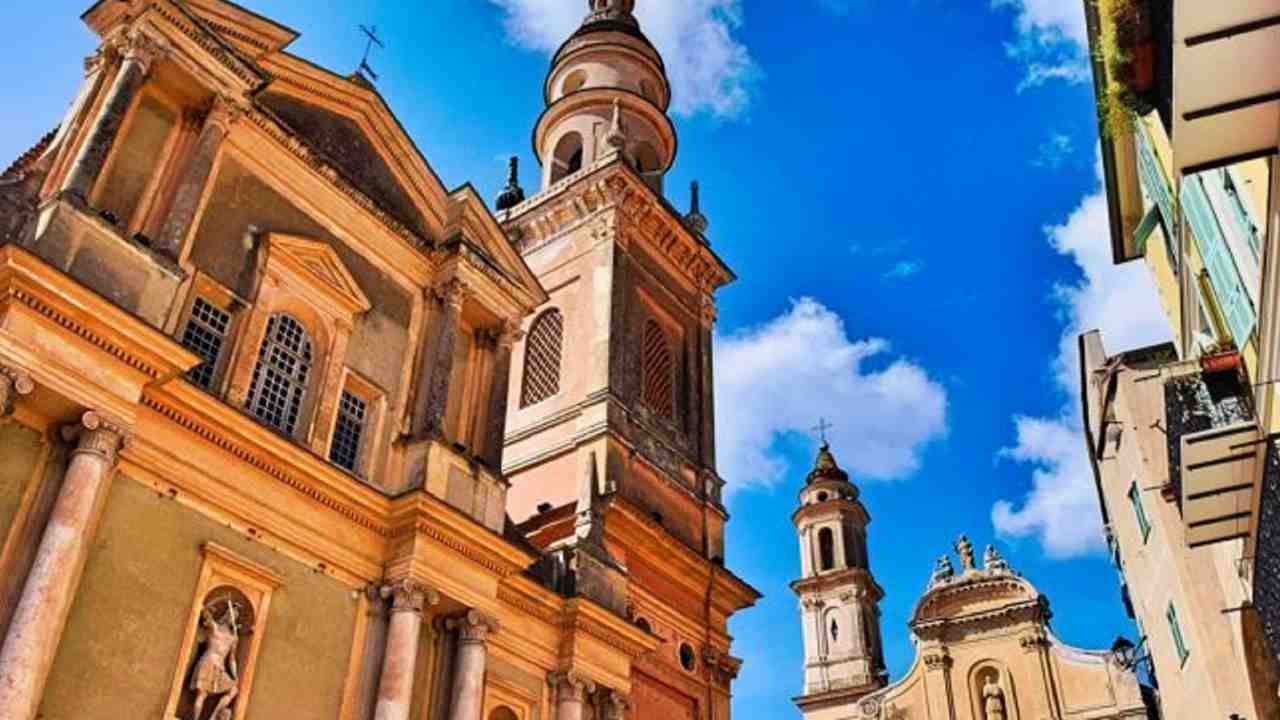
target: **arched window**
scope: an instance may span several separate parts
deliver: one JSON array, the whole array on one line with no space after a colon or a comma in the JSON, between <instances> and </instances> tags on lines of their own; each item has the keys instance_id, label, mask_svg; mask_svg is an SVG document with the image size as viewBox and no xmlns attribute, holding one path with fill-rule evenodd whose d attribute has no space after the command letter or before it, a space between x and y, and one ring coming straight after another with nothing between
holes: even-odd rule
<instances>
[{"instance_id":1,"label":"arched window","mask_svg":"<svg viewBox=\"0 0 1280 720\"><path fill-rule=\"evenodd\" d=\"M577 132L568 132L557 143L553 158L552 183L578 171L582 168L584 147L582 136Z\"/></svg>"},{"instance_id":2,"label":"arched window","mask_svg":"<svg viewBox=\"0 0 1280 720\"><path fill-rule=\"evenodd\" d=\"M543 401L557 394L560 388L561 362L563 337L563 317L558 309L550 309L543 313L534 321L526 341L524 373L520 407L527 407Z\"/></svg>"},{"instance_id":3,"label":"arched window","mask_svg":"<svg viewBox=\"0 0 1280 720\"><path fill-rule=\"evenodd\" d=\"M674 364L669 341L665 332L655 320L650 319L646 322L643 335L642 362L642 400L649 409L659 416L669 420L674 418Z\"/></svg>"},{"instance_id":4,"label":"arched window","mask_svg":"<svg viewBox=\"0 0 1280 720\"><path fill-rule=\"evenodd\" d=\"M818 538L820 562L820 570L824 571L833 569L835 564L834 559L834 535L831 528L821 528L818 534Z\"/></svg>"},{"instance_id":5,"label":"arched window","mask_svg":"<svg viewBox=\"0 0 1280 720\"><path fill-rule=\"evenodd\" d=\"M310 371L313 363L312 343L302 325L294 318L285 314L277 314L270 319L253 374L251 389L248 400L248 410L267 425L287 435L294 436L301 416Z\"/></svg>"},{"instance_id":6,"label":"arched window","mask_svg":"<svg viewBox=\"0 0 1280 720\"><path fill-rule=\"evenodd\" d=\"M574 71L567 76L562 85L562 95L568 95L581 89L585 84L587 76L585 71L580 69Z\"/></svg>"},{"instance_id":7,"label":"arched window","mask_svg":"<svg viewBox=\"0 0 1280 720\"><path fill-rule=\"evenodd\" d=\"M514 711L509 708L504 706L499 707L494 709L487 720L519 720L519 716Z\"/></svg>"}]
</instances>

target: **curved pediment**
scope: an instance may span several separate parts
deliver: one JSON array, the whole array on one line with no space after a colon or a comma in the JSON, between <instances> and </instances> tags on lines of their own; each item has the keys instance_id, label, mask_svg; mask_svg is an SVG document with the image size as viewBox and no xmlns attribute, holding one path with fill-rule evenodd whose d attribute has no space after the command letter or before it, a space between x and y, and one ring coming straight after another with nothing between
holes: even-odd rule
<instances>
[{"instance_id":1,"label":"curved pediment","mask_svg":"<svg viewBox=\"0 0 1280 720\"><path fill-rule=\"evenodd\" d=\"M944 629L960 625L1013 625L1022 623L1047 621L1050 615L1047 601L1030 582L1010 570L973 570L964 574L936 582L917 603L910 622L911 629L921 637L938 636Z\"/></svg>"}]
</instances>

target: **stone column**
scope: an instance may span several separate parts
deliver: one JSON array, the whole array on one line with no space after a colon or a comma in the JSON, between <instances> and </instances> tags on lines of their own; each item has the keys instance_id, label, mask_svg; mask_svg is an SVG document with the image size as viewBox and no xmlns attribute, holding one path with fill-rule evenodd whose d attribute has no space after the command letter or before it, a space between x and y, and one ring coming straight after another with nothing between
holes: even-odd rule
<instances>
[{"instance_id":1,"label":"stone column","mask_svg":"<svg viewBox=\"0 0 1280 720\"><path fill-rule=\"evenodd\" d=\"M373 720L407 720L410 711L424 607L436 603L439 598L421 583L406 579L384 585L381 591L382 598L391 600L390 618Z\"/></svg>"},{"instance_id":2,"label":"stone column","mask_svg":"<svg viewBox=\"0 0 1280 720\"><path fill-rule=\"evenodd\" d=\"M603 690L597 698L597 710L600 720L626 720L629 702L626 696L615 690Z\"/></svg>"},{"instance_id":3,"label":"stone column","mask_svg":"<svg viewBox=\"0 0 1280 720\"><path fill-rule=\"evenodd\" d=\"M699 352L701 363L701 386L699 396L701 400L700 419L701 460L705 465L714 469L716 462L713 359L712 353L714 330L717 319L717 311L713 297L708 294L702 299L699 335Z\"/></svg>"},{"instance_id":4,"label":"stone column","mask_svg":"<svg viewBox=\"0 0 1280 720\"><path fill-rule=\"evenodd\" d=\"M505 435L505 426L508 407L510 372L514 345L523 335L517 322L508 320L504 323L497 336L497 343L494 362L490 382L487 416L488 430L484 448L484 462L496 473L500 473Z\"/></svg>"},{"instance_id":5,"label":"stone column","mask_svg":"<svg viewBox=\"0 0 1280 720\"><path fill-rule=\"evenodd\" d=\"M218 152L230 129L242 115L243 110L227 97L217 97L207 115L182 177L175 190L172 203L157 240L157 249L176 260L181 254L183 243L193 222L206 185L212 172Z\"/></svg>"},{"instance_id":6,"label":"stone column","mask_svg":"<svg viewBox=\"0 0 1280 720\"><path fill-rule=\"evenodd\" d=\"M24 372L0 367L0 418L8 417L13 413L18 397L30 394L34 389L34 384L29 375Z\"/></svg>"},{"instance_id":7,"label":"stone column","mask_svg":"<svg viewBox=\"0 0 1280 720\"><path fill-rule=\"evenodd\" d=\"M120 68L112 83L63 183L62 191L76 201L86 203L110 153L126 115L143 83L152 65L166 51L159 43L146 34L135 30L122 38L115 49L122 55Z\"/></svg>"},{"instance_id":8,"label":"stone column","mask_svg":"<svg viewBox=\"0 0 1280 720\"><path fill-rule=\"evenodd\" d=\"M497 621L476 610L472 610L462 616L448 620L445 628L459 633L449 714L449 720L482 720L484 682L487 660L487 639L489 634L498 631Z\"/></svg>"},{"instance_id":9,"label":"stone column","mask_svg":"<svg viewBox=\"0 0 1280 720\"><path fill-rule=\"evenodd\" d=\"M554 690L554 720L584 720L585 714L585 702L587 695L595 691L595 685L590 679L580 674L576 671L571 671L553 673L549 678Z\"/></svg>"},{"instance_id":10,"label":"stone column","mask_svg":"<svg viewBox=\"0 0 1280 720\"><path fill-rule=\"evenodd\" d=\"M0 720L31 720L35 716L46 679L54 658L67 615L75 597L78 583L104 501L125 439L124 430L93 411L84 414L78 425L64 429L64 437L77 440L50 518L41 539L33 565L14 613L0 653Z\"/></svg>"},{"instance_id":11,"label":"stone column","mask_svg":"<svg viewBox=\"0 0 1280 720\"><path fill-rule=\"evenodd\" d=\"M423 398L419 434L443 437L445 420L448 406L456 340L458 335L462 308L470 291L466 284L456 278L445 282L436 290L441 302L441 312L433 346L429 348L424 360L423 373L428 382Z\"/></svg>"}]
</instances>

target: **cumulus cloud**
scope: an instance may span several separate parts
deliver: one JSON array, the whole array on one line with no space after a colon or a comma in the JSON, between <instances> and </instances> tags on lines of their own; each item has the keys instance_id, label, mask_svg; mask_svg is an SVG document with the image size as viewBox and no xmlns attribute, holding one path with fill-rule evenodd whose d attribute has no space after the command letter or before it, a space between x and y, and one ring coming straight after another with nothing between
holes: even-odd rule
<instances>
[{"instance_id":1,"label":"cumulus cloud","mask_svg":"<svg viewBox=\"0 0 1280 720\"><path fill-rule=\"evenodd\" d=\"M1005 45L1008 55L1024 67L1024 77L1018 86L1018 92L1043 85L1050 80L1061 80L1071 83L1087 82L1091 77L1087 54L1088 40L1083 4L1077 0L992 0L992 9L1012 11L1015 15L1016 40Z\"/></svg>"},{"instance_id":2,"label":"cumulus cloud","mask_svg":"<svg viewBox=\"0 0 1280 720\"><path fill-rule=\"evenodd\" d=\"M735 36L743 21L740 0L681 0L669 2L638 2L636 14L646 34L664 57L673 90L672 112L686 117L704 112L720 118L736 117L748 108L754 82L760 73L747 48ZM555 51L581 23L587 12L586 3L566 0L489 0L505 11L504 25L509 37L520 46L549 53Z\"/></svg>"},{"instance_id":3,"label":"cumulus cloud","mask_svg":"<svg viewBox=\"0 0 1280 720\"><path fill-rule=\"evenodd\" d=\"M788 476L789 469L775 442L793 433L808 433L821 414L835 419L837 425L828 433L843 468L862 479L894 479L908 476L919 468L923 448L946 433L947 398L945 389L919 365L892 354L889 342L876 338L851 340L840 317L813 298L800 298L785 313L761 325L717 338L715 387L718 412L717 439L721 474L727 479L729 493L747 487L771 487Z\"/></svg>"},{"instance_id":4,"label":"cumulus cloud","mask_svg":"<svg viewBox=\"0 0 1280 720\"><path fill-rule=\"evenodd\" d=\"M1078 335L1093 329L1100 329L1108 346L1117 350L1144 346L1167 340L1171 331L1158 303L1156 292L1144 263L1113 265L1109 239L1110 231L1106 199L1100 190L1085 197L1065 223L1044 228L1053 250L1072 259L1079 270L1078 280L1055 284L1051 297L1066 323L1051 368L1064 405L1054 418L1015 417L1016 444L1000 452L1003 458L1031 467L1030 488L1018 505L1008 500L999 500L992 509L992 520L998 533L1007 538L1036 537L1049 557L1064 558L1085 554L1103 548L1103 537L1094 481L1087 457L1078 398L1079 380ZM1096 170L1101 184L1101 161Z\"/></svg>"}]
</instances>

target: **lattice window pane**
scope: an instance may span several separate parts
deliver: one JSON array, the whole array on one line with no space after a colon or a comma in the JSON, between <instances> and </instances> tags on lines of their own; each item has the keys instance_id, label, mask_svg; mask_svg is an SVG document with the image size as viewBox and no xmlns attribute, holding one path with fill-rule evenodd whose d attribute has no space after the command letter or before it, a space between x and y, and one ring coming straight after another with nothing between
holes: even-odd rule
<instances>
[{"instance_id":1,"label":"lattice window pane","mask_svg":"<svg viewBox=\"0 0 1280 720\"><path fill-rule=\"evenodd\" d=\"M254 371L248 405L250 412L269 426L291 436L295 433L300 417L312 360L311 343L303 327L289 315L275 315L270 320Z\"/></svg>"},{"instance_id":2,"label":"lattice window pane","mask_svg":"<svg viewBox=\"0 0 1280 720\"><path fill-rule=\"evenodd\" d=\"M674 419L674 365L671 348L666 334L655 320L649 320L646 324L643 336L642 361L642 399L645 405L656 414L666 419Z\"/></svg>"},{"instance_id":3,"label":"lattice window pane","mask_svg":"<svg viewBox=\"0 0 1280 720\"><path fill-rule=\"evenodd\" d=\"M362 443L368 414L368 403L363 399L347 391L343 391L340 403L329 455L331 462L352 472L356 472L359 468Z\"/></svg>"},{"instance_id":4,"label":"lattice window pane","mask_svg":"<svg viewBox=\"0 0 1280 720\"><path fill-rule=\"evenodd\" d=\"M563 316L558 310L549 310L536 319L529 333L526 343L526 357L521 402L521 407L532 406L559 393L563 336Z\"/></svg>"},{"instance_id":5,"label":"lattice window pane","mask_svg":"<svg viewBox=\"0 0 1280 720\"><path fill-rule=\"evenodd\" d=\"M197 297L193 305L190 317L182 338L182 345L200 357L203 362L188 372L188 378L195 384L207 389L211 387L215 371L231 321L231 315L203 299Z\"/></svg>"}]
</instances>

